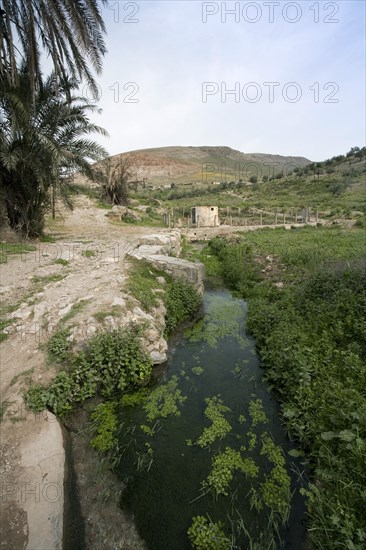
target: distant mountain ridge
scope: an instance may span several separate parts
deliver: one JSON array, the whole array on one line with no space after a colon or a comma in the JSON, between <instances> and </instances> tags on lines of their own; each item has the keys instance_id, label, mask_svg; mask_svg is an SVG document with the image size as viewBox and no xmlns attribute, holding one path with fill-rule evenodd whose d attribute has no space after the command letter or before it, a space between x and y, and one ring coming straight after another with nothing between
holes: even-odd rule
<instances>
[{"instance_id":1,"label":"distant mountain ridge","mask_svg":"<svg viewBox=\"0 0 366 550\"><path fill-rule=\"evenodd\" d=\"M216 181L246 180L252 175L260 176L265 175L270 176L282 172L287 173L297 167L303 167L310 163L309 159L299 156L287 156L258 153L244 153L226 146L169 146L165 147L136 150L122 153L122 156L131 156L136 169L138 179L157 185L172 183L196 183ZM113 155L112 159L118 159L121 155Z\"/></svg>"}]
</instances>

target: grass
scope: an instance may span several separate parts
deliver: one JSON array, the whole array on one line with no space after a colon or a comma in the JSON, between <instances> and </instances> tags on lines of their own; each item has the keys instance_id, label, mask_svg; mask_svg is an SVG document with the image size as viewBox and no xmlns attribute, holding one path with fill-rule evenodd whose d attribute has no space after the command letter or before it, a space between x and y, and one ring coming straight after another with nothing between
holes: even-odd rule
<instances>
[{"instance_id":1,"label":"grass","mask_svg":"<svg viewBox=\"0 0 366 550\"><path fill-rule=\"evenodd\" d=\"M21 304L26 302L29 306L33 305L39 300L34 299L34 295L39 292L43 291L43 285L52 282L58 281L63 279L66 275L50 275L46 276L34 276L31 281L35 286L22 295L21 299L16 302L12 304L7 304L1 303L1 309L2 315L6 315L12 313L18 309L21 305ZM1 318L0 323L0 342L4 341L8 335L2 331L5 327L15 322L14 320Z\"/></svg>"},{"instance_id":2,"label":"grass","mask_svg":"<svg viewBox=\"0 0 366 550\"><path fill-rule=\"evenodd\" d=\"M43 243L52 243L56 242L57 238L53 235L47 234L45 234L40 236L39 241Z\"/></svg>"},{"instance_id":3,"label":"grass","mask_svg":"<svg viewBox=\"0 0 366 550\"><path fill-rule=\"evenodd\" d=\"M43 285L48 284L53 282L57 282L63 280L66 276L66 274L49 274L51 275L41 276L35 276L32 278L32 282L38 285L41 284Z\"/></svg>"},{"instance_id":4,"label":"grass","mask_svg":"<svg viewBox=\"0 0 366 550\"><path fill-rule=\"evenodd\" d=\"M0 319L0 342L4 341L8 336L9 335L5 333L4 334L3 329L10 325L14 323L14 320L10 319Z\"/></svg>"},{"instance_id":5,"label":"grass","mask_svg":"<svg viewBox=\"0 0 366 550\"><path fill-rule=\"evenodd\" d=\"M104 201L103 202L100 198L98 201L97 199L96 206L98 208L108 210L112 209L113 205Z\"/></svg>"},{"instance_id":6,"label":"grass","mask_svg":"<svg viewBox=\"0 0 366 550\"><path fill-rule=\"evenodd\" d=\"M288 212L292 209L297 209L299 214L301 209L309 207L320 212L322 218L334 219L338 217L344 217L348 219L357 219L355 212L366 212L365 159L344 159L332 163L332 173L327 173L328 165L322 163L319 176L309 171L300 175L295 174L281 178L249 185L244 182L228 182L217 185L198 183L191 185L176 184L175 189L142 190L135 195L139 200L148 202L157 198L165 208L181 209L175 216L181 216L184 210L187 217L192 206L208 206L214 204L222 208L231 208L229 215L237 217L237 209L241 208L248 216L248 210L253 207L274 212L277 208L281 212Z\"/></svg>"},{"instance_id":7,"label":"grass","mask_svg":"<svg viewBox=\"0 0 366 550\"><path fill-rule=\"evenodd\" d=\"M70 310L67 314L63 316L59 323L60 325L65 323L71 319L78 313L88 304L90 300L80 300L80 301L73 305Z\"/></svg>"},{"instance_id":8,"label":"grass","mask_svg":"<svg viewBox=\"0 0 366 550\"><path fill-rule=\"evenodd\" d=\"M122 306L112 306L111 310L101 311L97 312L93 314L93 316L98 322L102 322L104 321L106 317L118 317L122 316L123 312L123 308L120 307Z\"/></svg>"},{"instance_id":9,"label":"grass","mask_svg":"<svg viewBox=\"0 0 366 550\"><path fill-rule=\"evenodd\" d=\"M96 257L97 255L97 253L93 250L88 249L83 251L82 252L82 256L86 257L87 258Z\"/></svg>"},{"instance_id":10,"label":"grass","mask_svg":"<svg viewBox=\"0 0 366 550\"><path fill-rule=\"evenodd\" d=\"M53 262L51 262L55 265L60 265L65 266L69 265L69 261L61 258L57 259Z\"/></svg>"},{"instance_id":11,"label":"grass","mask_svg":"<svg viewBox=\"0 0 366 550\"><path fill-rule=\"evenodd\" d=\"M156 278L162 275L160 271L156 269L144 260L138 260L134 258L129 258L132 269L132 273L129 278L127 287L130 292L140 303L142 308L146 311L150 311L158 305L158 300L154 290L163 288L163 285L158 282Z\"/></svg>"},{"instance_id":12,"label":"grass","mask_svg":"<svg viewBox=\"0 0 366 550\"><path fill-rule=\"evenodd\" d=\"M133 225L141 227L165 227L165 225L162 216L156 218L149 216L145 216L140 220L136 220L131 218L126 221L111 220L108 222L113 225L120 226L124 226Z\"/></svg>"},{"instance_id":13,"label":"grass","mask_svg":"<svg viewBox=\"0 0 366 550\"><path fill-rule=\"evenodd\" d=\"M298 268L315 269L319 267L319 263L335 262L339 260L350 260L361 257L365 252L365 230L361 228L347 229L337 226L320 228L312 227L295 228L290 230L280 229L266 229L245 233L243 239L246 244L252 245L257 254L271 254L277 256L284 264Z\"/></svg>"}]
</instances>

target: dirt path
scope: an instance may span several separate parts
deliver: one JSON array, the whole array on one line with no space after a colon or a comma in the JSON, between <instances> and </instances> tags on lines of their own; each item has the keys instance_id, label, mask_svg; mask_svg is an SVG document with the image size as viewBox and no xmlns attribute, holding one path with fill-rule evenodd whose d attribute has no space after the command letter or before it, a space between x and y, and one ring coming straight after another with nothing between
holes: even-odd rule
<instances>
[{"instance_id":1,"label":"dirt path","mask_svg":"<svg viewBox=\"0 0 366 550\"><path fill-rule=\"evenodd\" d=\"M0 470L2 482L0 549L48 550L61 548L63 524L63 466L65 459L60 425L51 413L35 415L25 408L22 394L30 382L47 383L55 376L55 369L47 364L43 345L63 319L69 318L76 327L71 337L80 342L98 329L93 313L110 311L113 306L124 308L126 323L129 318L127 308L131 299L126 291L128 265L124 255L135 249L139 238L165 231L135 226L118 226L110 224L105 216L106 211L94 207L89 198L79 197L72 213L64 212L51 226L51 232L59 235L56 242L38 243L36 251L7 258L7 262L1 265L1 282L0 291L5 318L13 321L7 328L8 336L1 344L0 398L3 414L0 430L1 441ZM121 548L138 548L138 542L132 546L115 546ZM129 532L129 540L139 539Z\"/></svg>"}]
</instances>

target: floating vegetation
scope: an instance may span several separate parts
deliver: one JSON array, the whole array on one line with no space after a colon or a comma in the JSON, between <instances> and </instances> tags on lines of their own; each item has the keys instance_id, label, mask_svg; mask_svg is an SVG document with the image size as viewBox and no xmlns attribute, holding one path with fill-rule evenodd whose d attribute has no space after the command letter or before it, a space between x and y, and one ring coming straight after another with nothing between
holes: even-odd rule
<instances>
[{"instance_id":1,"label":"floating vegetation","mask_svg":"<svg viewBox=\"0 0 366 550\"><path fill-rule=\"evenodd\" d=\"M202 374L204 371L204 369L202 367L198 366L191 368L192 373L193 373L198 376Z\"/></svg>"},{"instance_id":2,"label":"floating vegetation","mask_svg":"<svg viewBox=\"0 0 366 550\"><path fill-rule=\"evenodd\" d=\"M241 380L244 378L248 371L248 367L249 361L248 359L244 359L239 362L237 362L231 372L233 373L235 377Z\"/></svg>"},{"instance_id":3,"label":"floating vegetation","mask_svg":"<svg viewBox=\"0 0 366 550\"><path fill-rule=\"evenodd\" d=\"M249 477L257 477L259 470L259 468L252 458L242 458L241 453L229 447L226 447L225 451L215 456L212 461L212 469L207 479L201 483L203 488L214 489L216 495L228 495L228 488L233 478L234 471L240 471Z\"/></svg>"},{"instance_id":4,"label":"floating vegetation","mask_svg":"<svg viewBox=\"0 0 366 550\"><path fill-rule=\"evenodd\" d=\"M173 376L166 384L158 386L149 394L144 403L143 408L146 412L148 421L152 421L161 418L166 418L171 415L179 416L180 414L179 406L183 404L187 398L181 394L181 390L177 389L178 385L178 376Z\"/></svg>"},{"instance_id":5,"label":"floating vegetation","mask_svg":"<svg viewBox=\"0 0 366 550\"><path fill-rule=\"evenodd\" d=\"M122 405L122 406L126 406L133 407L141 404L146 400L148 395L151 391L147 388L142 388L132 393L127 393L122 396L120 401Z\"/></svg>"},{"instance_id":6,"label":"floating vegetation","mask_svg":"<svg viewBox=\"0 0 366 550\"><path fill-rule=\"evenodd\" d=\"M186 329L184 334L187 339L192 342L204 342L212 348L216 348L220 340L224 338L233 338L243 348L247 346L248 342L245 333L243 322L243 313L242 308L239 303L233 301L228 304L226 298L219 296L214 296L209 299L207 306L207 312L204 318L198 321L193 327Z\"/></svg>"},{"instance_id":7,"label":"floating vegetation","mask_svg":"<svg viewBox=\"0 0 366 550\"><path fill-rule=\"evenodd\" d=\"M259 454L267 456L268 461L273 462L273 467L269 473L265 474L264 479L256 486L252 485L250 492L250 499L251 507L260 512L267 507L270 520L276 529L279 523L283 525L288 522L291 505L291 480L286 469L286 462L284 454L280 446L276 445L270 435L265 431L261 436L262 447ZM255 444L248 449L253 452Z\"/></svg>"},{"instance_id":8,"label":"floating vegetation","mask_svg":"<svg viewBox=\"0 0 366 550\"><path fill-rule=\"evenodd\" d=\"M124 500L126 508L134 513L140 534L151 548L210 549L221 550L237 548L274 549L280 542L280 526L288 520L291 499L290 480L286 470L286 459L281 448L267 435L273 427L272 414L266 415L267 411L276 411L266 399L264 406L260 397L264 395L257 361L250 358L246 349L243 355L240 341L221 337L217 348L212 347L207 339L203 342L184 341L175 353L177 360L171 363L167 380L152 388L145 387L121 397L123 430L120 434L120 451L124 451L124 458L120 465L120 475L127 483ZM226 300L233 307L231 318L237 321L239 310L245 319L244 305L234 298L216 296L216 300L209 300L209 307ZM238 366L246 382L233 376L232 370ZM162 518L166 527L163 532L155 530L154 526ZM226 319L230 309L223 307L222 319ZM200 377L199 384L194 385L196 375ZM204 326L206 320L201 320L197 326ZM258 383L259 393L253 392Z\"/></svg>"},{"instance_id":9,"label":"floating vegetation","mask_svg":"<svg viewBox=\"0 0 366 550\"><path fill-rule=\"evenodd\" d=\"M197 516L193 518L192 526L188 530L188 536L193 547L198 550L230 550L231 546L231 541L226 536L222 530L222 522L214 523L209 519L202 516Z\"/></svg>"},{"instance_id":10,"label":"floating vegetation","mask_svg":"<svg viewBox=\"0 0 366 550\"><path fill-rule=\"evenodd\" d=\"M259 399L255 399L257 400L251 400L249 404L249 413L252 419L252 425L253 427L261 423L266 423L268 422L268 418L263 408L263 404L261 400Z\"/></svg>"},{"instance_id":11,"label":"floating vegetation","mask_svg":"<svg viewBox=\"0 0 366 550\"><path fill-rule=\"evenodd\" d=\"M215 397L205 399L207 406L204 413L206 417L210 419L212 423L211 426L205 428L201 436L197 439L196 444L202 447L206 447L212 444L217 439L221 439L227 435L231 431L232 427L226 419L223 413L228 412L232 412L230 408L224 405L222 401L218 396L213 396Z\"/></svg>"}]
</instances>

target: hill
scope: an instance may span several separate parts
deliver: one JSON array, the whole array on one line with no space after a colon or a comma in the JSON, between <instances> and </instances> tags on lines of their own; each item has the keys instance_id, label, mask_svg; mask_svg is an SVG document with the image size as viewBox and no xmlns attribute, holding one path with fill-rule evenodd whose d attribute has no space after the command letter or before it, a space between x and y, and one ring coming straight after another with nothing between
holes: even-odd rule
<instances>
[{"instance_id":1,"label":"hill","mask_svg":"<svg viewBox=\"0 0 366 550\"><path fill-rule=\"evenodd\" d=\"M187 209L192 206L205 205L218 205L220 209L231 209L230 216L236 216L235 212L240 209L241 213L259 209L274 211L278 208L280 212L309 207L320 212L324 218L331 220L338 219L358 219L366 210L366 148L354 147L345 155L340 155L319 163L309 163L301 168L295 167L293 171L285 170L269 177L265 173L262 177L252 176L242 180L224 181L217 185L213 185L209 182L199 185L175 185L171 188L147 189L139 190L133 196L148 203L157 198L165 208Z\"/></svg>"},{"instance_id":2,"label":"hill","mask_svg":"<svg viewBox=\"0 0 366 550\"><path fill-rule=\"evenodd\" d=\"M154 186L175 184L194 183L204 183L246 180L253 175L261 177L265 174L269 177L279 173L292 171L296 168L303 168L312 161L303 157L286 156L257 153L244 153L225 146L172 146L167 147L136 150L121 154L132 157L138 179ZM110 157L117 160L120 155Z\"/></svg>"}]
</instances>

